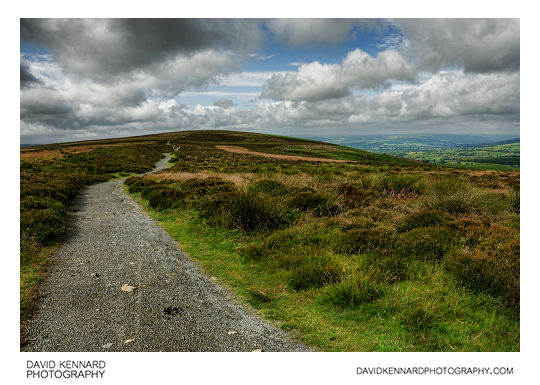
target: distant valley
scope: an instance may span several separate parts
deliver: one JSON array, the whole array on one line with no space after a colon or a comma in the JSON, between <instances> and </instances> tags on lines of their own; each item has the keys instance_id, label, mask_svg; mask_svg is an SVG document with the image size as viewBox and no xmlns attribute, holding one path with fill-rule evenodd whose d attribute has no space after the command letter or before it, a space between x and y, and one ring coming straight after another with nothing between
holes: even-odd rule
<instances>
[{"instance_id":1,"label":"distant valley","mask_svg":"<svg viewBox=\"0 0 540 385\"><path fill-rule=\"evenodd\" d=\"M395 155L417 160L455 167L460 167L480 169L509 170L520 169L520 141L519 137L508 135L481 135L441 134L405 134L401 135L381 134L379 135L343 135L311 137L309 139L323 140L333 143L348 146L373 152Z\"/></svg>"}]
</instances>

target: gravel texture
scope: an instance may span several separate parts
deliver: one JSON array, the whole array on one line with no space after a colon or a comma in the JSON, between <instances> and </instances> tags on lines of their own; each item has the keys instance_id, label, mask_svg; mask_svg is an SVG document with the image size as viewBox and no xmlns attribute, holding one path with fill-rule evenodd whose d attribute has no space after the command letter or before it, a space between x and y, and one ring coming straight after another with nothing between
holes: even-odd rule
<instances>
[{"instance_id":1,"label":"gravel texture","mask_svg":"<svg viewBox=\"0 0 540 385\"><path fill-rule=\"evenodd\" d=\"M86 187L75 202L69 219L64 243L53 256L54 263L41 289L43 296L36 317L23 330L27 340L20 350L27 351L252 351L259 349L263 351L303 351L312 349L294 342L286 333L262 321L236 302L229 292L207 276L191 259L178 248L176 242L144 212L142 208L122 190L124 178ZM168 158L163 158L156 166L156 170L165 168Z\"/></svg>"}]
</instances>

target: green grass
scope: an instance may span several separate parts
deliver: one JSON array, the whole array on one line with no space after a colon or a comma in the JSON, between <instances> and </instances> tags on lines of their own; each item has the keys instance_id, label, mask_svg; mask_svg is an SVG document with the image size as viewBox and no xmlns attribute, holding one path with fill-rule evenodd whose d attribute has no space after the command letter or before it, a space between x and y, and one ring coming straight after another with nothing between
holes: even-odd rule
<instances>
[{"instance_id":1,"label":"green grass","mask_svg":"<svg viewBox=\"0 0 540 385\"><path fill-rule=\"evenodd\" d=\"M518 171L520 164L520 142L470 148L446 149L436 149L428 151L412 151L404 154L405 157L418 160L433 162L441 165L460 168L465 168L485 170Z\"/></svg>"},{"instance_id":2,"label":"green grass","mask_svg":"<svg viewBox=\"0 0 540 385\"><path fill-rule=\"evenodd\" d=\"M167 173L182 172L182 177L161 180L155 176L131 177L126 180L126 187L196 261L262 316L320 350L347 351L519 351L519 172L475 171L445 167L313 141L266 135L224 131L194 131L182 134L168 133L148 148L128 147L142 155L153 148L162 150L164 140L180 146ZM57 224L64 218L66 205L89 180L69 179L79 174L72 165L52 162L47 174L40 174L39 163L21 164L21 170L42 178L28 178L23 191L35 191L21 200L21 222L34 231L21 238L21 262L34 253L35 241L60 235ZM125 169L110 170L112 163L96 155L113 152L109 150L77 158L76 169L104 179L132 171L141 159L134 155L126 158ZM275 159L220 150L215 145L236 145L260 152L351 160L343 163L324 163ZM48 221L34 223L35 213ZM149 136L132 142L158 138ZM185 173L198 173L187 179Z\"/></svg>"},{"instance_id":3,"label":"green grass","mask_svg":"<svg viewBox=\"0 0 540 385\"><path fill-rule=\"evenodd\" d=\"M239 246L250 243L240 231L217 228L206 223L195 210L171 210L163 212L154 210L143 200L138 200L178 243L180 247L195 259L210 275L219 277L219 281L231 288L238 297L255 308L258 313L283 329L292 332L302 341L325 351L506 351L519 350L519 328L516 324L516 315L498 298L484 294L476 294L455 285L451 277L441 267L430 267L424 278L386 286L382 278L376 279L371 276L351 278L320 288L304 288L298 291L284 284L285 272L278 269L270 269L254 261L246 262L239 252Z\"/></svg>"}]
</instances>

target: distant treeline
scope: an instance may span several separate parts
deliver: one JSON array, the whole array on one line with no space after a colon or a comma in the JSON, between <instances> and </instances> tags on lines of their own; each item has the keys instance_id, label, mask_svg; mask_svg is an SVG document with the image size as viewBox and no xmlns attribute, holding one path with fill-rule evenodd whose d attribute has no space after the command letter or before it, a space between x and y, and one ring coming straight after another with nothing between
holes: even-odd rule
<instances>
[{"instance_id":1,"label":"distant treeline","mask_svg":"<svg viewBox=\"0 0 540 385\"><path fill-rule=\"evenodd\" d=\"M508 165L516 166L520 166L520 157L518 156L507 156L509 157L505 157L483 158L473 159L470 161L474 162L481 163L490 163Z\"/></svg>"}]
</instances>

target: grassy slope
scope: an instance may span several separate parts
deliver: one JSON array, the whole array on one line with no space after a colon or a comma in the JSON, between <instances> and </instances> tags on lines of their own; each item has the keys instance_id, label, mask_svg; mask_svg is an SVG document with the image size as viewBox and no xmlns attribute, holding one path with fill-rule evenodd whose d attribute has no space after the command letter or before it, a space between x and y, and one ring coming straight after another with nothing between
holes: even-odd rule
<instances>
[{"instance_id":1,"label":"grassy slope","mask_svg":"<svg viewBox=\"0 0 540 385\"><path fill-rule=\"evenodd\" d=\"M323 350L387 350L506 351L519 350L519 213L519 173L477 172L443 169L398 158L290 138L226 132L196 132L179 139L180 151L171 171L243 176L243 182L236 186L225 180L176 180L130 179L127 184L134 194L142 192L142 202L180 244L212 274L227 282L239 296L287 330L297 330L303 340ZM216 144L237 145L261 152L356 160L346 164L324 164L286 161L224 152L215 148Z\"/></svg>"},{"instance_id":2,"label":"grassy slope","mask_svg":"<svg viewBox=\"0 0 540 385\"><path fill-rule=\"evenodd\" d=\"M318 142L275 136L218 131L193 132L44 146L29 151L60 150L63 159L25 159L21 164L21 318L30 316L36 287L46 267L47 257L59 243L69 202L85 184L109 179L122 173L139 172L151 167L170 143L180 148L168 173L200 172L216 176L230 175L237 185L223 179L191 180L131 178L128 187L184 249L242 298L284 329L298 332L299 338L323 350L371 350L380 351L427 350L508 351L519 350L519 269L519 204L519 173L490 172L450 169ZM353 160L347 163L294 162L226 152L215 148L215 144L235 145L262 152ZM81 155L70 155L74 147L86 148Z\"/></svg>"}]
</instances>

